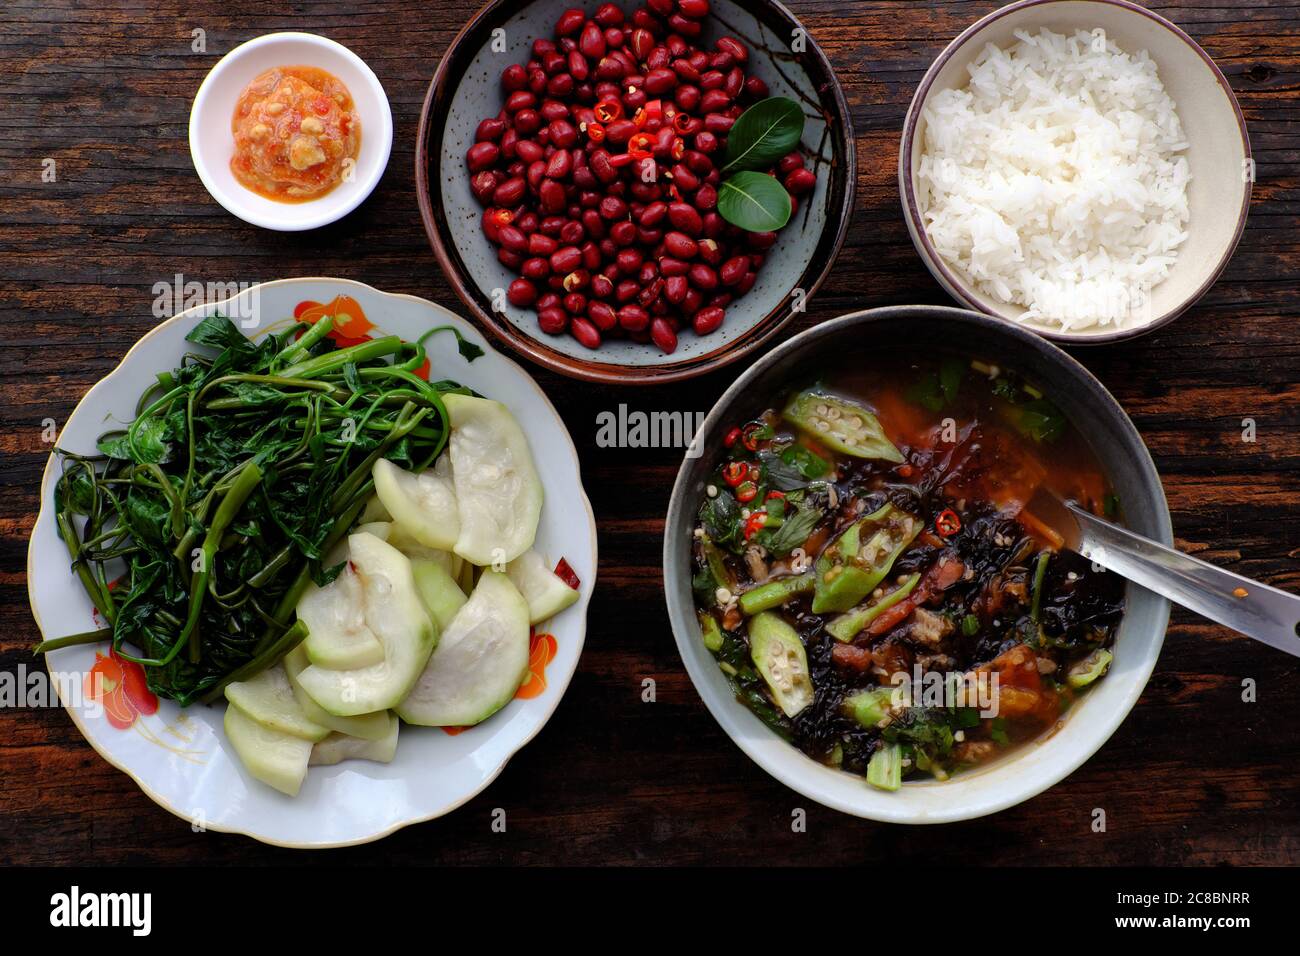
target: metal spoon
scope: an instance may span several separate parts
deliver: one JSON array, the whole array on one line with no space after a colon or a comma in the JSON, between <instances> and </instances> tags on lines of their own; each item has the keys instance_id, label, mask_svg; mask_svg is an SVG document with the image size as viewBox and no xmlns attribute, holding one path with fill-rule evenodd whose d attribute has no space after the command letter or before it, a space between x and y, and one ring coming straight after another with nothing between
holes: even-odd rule
<instances>
[{"instance_id":1,"label":"metal spoon","mask_svg":"<svg viewBox=\"0 0 1300 956\"><path fill-rule=\"evenodd\" d=\"M1292 655L1300 657L1300 597L1228 571L1165 546L1106 521L1040 488L1029 506L1033 513L1064 538L1064 547L1121 576L1211 620Z\"/></svg>"}]
</instances>

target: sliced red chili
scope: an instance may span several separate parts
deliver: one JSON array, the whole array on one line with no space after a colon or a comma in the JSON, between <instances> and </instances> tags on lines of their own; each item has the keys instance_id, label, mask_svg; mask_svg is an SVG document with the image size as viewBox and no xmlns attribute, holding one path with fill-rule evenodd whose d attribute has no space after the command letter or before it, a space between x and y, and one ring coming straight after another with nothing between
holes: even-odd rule
<instances>
[{"instance_id":1,"label":"sliced red chili","mask_svg":"<svg viewBox=\"0 0 1300 956\"><path fill-rule=\"evenodd\" d=\"M748 466L743 462L736 461L729 463L723 467L722 474L724 480L729 486L734 488L741 484L745 480L748 473Z\"/></svg>"},{"instance_id":2,"label":"sliced red chili","mask_svg":"<svg viewBox=\"0 0 1300 956\"><path fill-rule=\"evenodd\" d=\"M746 540L766 526L767 511L756 511L746 521L744 527L744 536Z\"/></svg>"},{"instance_id":3,"label":"sliced red chili","mask_svg":"<svg viewBox=\"0 0 1300 956\"><path fill-rule=\"evenodd\" d=\"M751 501L756 497L758 490L757 486L753 481L745 480L736 488L736 497L739 502L744 503Z\"/></svg>"},{"instance_id":4,"label":"sliced red chili","mask_svg":"<svg viewBox=\"0 0 1300 956\"><path fill-rule=\"evenodd\" d=\"M591 122L586 124L585 131L589 139L593 142L601 142L605 140L606 136L606 132L604 126L597 122Z\"/></svg>"},{"instance_id":5,"label":"sliced red chili","mask_svg":"<svg viewBox=\"0 0 1300 956\"><path fill-rule=\"evenodd\" d=\"M743 428L743 440L744 446L749 450L754 452L757 448L758 439L754 435L764 426L758 423L751 423Z\"/></svg>"},{"instance_id":6,"label":"sliced red chili","mask_svg":"<svg viewBox=\"0 0 1300 956\"><path fill-rule=\"evenodd\" d=\"M655 138L649 134L641 133L633 136L629 141L628 152L634 159L643 160L652 157Z\"/></svg>"},{"instance_id":7,"label":"sliced red chili","mask_svg":"<svg viewBox=\"0 0 1300 956\"><path fill-rule=\"evenodd\" d=\"M690 132L692 124L691 117L685 113L677 113L672 120L674 130L680 134L686 134Z\"/></svg>"},{"instance_id":8,"label":"sliced red chili","mask_svg":"<svg viewBox=\"0 0 1300 956\"><path fill-rule=\"evenodd\" d=\"M570 587L575 590L580 590L580 580L574 571L564 558L561 558L555 568L554 573Z\"/></svg>"},{"instance_id":9,"label":"sliced red chili","mask_svg":"<svg viewBox=\"0 0 1300 956\"><path fill-rule=\"evenodd\" d=\"M953 536L961 530L961 521L956 512L951 509L946 509L935 518L935 528L939 535L945 538Z\"/></svg>"},{"instance_id":10,"label":"sliced red chili","mask_svg":"<svg viewBox=\"0 0 1300 956\"><path fill-rule=\"evenodd\" d=\"M773 490L768 492L764 499L765 501L780 500L785 500L786 496L784 493L778 490Z\"/></svg>"},{"instance_id":11,"label":"sliced red chili","mask_svg":"<svg viewBox=\"0 0 1300 956\"><path fill-rule=\"evenodd\" d=\"M621 102L614 100L598 102L593 109L596 118L602 123L608 124L620 118L623 114L623 108Z\"/></svg>"},{"instance_id":12,"label":"sliced red chili","mask_svg":"<svg viewBox=\"0 0 1300 956\"><path fill-rule=\"evenodd\" d=\"M739 427L734 427L725 435L724 442L725 447L730 448L734 446L737 440L739 440L741 436L741 431Z\"/></svg>"},{"instance_id":13,"label":"sliced red chili","mask_svg":"<svg viewBox=\"0 0 1300 956\"><path fill-rule=\"evenodd\" d=\"M748 471L748 479L754 482L758 482L761 475L761 471L759 465L750 463Z\"/></svg>"},{"instance_id":14,"label":"sliced red chili","mask_svg":"<svg viewBox=\"0 0 1300 956\"><path fill-rule=\"evenodd\" d=\"M500 208L493 212L493 218L498 225L505 225L511 223L513 219L513 212L508 209Z\"/></svg>"},{"instance_id":15,"label":"sliced red chili","mask_svg":"<svg viewBox=\"0 0 1300 956\"><path fill-rule=\"evenodd\" d=\"M685 141L680 137L674 137L670 151L672 158L679 160L685 155Z\"/></svg>"}]
</instances>

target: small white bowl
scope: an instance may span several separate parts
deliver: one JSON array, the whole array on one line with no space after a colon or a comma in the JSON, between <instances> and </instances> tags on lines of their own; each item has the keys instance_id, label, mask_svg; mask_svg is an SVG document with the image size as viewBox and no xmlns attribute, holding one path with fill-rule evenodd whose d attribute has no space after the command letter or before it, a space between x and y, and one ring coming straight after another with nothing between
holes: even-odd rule
<instances>
[{"instance_id":1,"label":"small white bowl","mask_svg":"<svg viewBox=\"0 0 1300 956\"><path fill-rule=\"evenodd\" d=\"M906 117L900 146L899 187L905 219L916 249L937 281L962 305L1028 327L1050 339L1073 344L1100 344L1148 333L1180 316L1214 284L1228 263L1245 226L1251 193L1253 167L1245 121L1229 84L1207 53L1179 27L1149 10L1125 0L1021 0L993 12L972 25L946 47L922 79ZM1025 310L985 295L960 270L943 260L926 235L916 195L916 176L923 150L926 104L938 91L963 87L969 80L968 66L989 42L1004 47L1015 41L1015 30L1036 31L1043 27L1066 34L1099 27L1127 53L1146 50L1157 65L1161 82L1175 103L1189 144L1185 154L1190 166L1188 239L1179 247L1177 260L1164 280L1152 288L1140 322L1120 328L1109 325L1065 331L1056 326L1020 319Z\"/></svg>"},{"instance_id":2,"label":"small white bowl","mask_svg":"<svg viewBox=\"0 0 1300 956\"><path fill-rule=\"evenodd\" d=\"M189 141L192 159L198 175L213 198L232 214L252 224L277 231L303 231L332 223L355 209L377 185L389 160L394 132L389 101L376 75L360 58L341 44L320 35L287 31L258 37L235 48L214 66L198 89L190 114ZM328 71L345 84L351 94L361 123L361 145L354 176L320 198L300 203L283 203L264 198L238 183L229 166L235 150L231 122L239 95L256 76L268 69L286 66L312 66Z\"/></svg>"}]
</instances>

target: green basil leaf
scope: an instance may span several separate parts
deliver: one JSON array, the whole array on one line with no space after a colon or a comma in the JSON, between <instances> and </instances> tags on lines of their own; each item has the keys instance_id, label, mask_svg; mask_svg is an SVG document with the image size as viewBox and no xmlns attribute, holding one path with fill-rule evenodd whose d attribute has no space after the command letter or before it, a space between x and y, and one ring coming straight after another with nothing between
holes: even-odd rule
<instances>
[{"instance_id":1,"label":"green basil leaf","mask_svg":"<svg viewBox=\"0 0 1300 956\"><path fill-rule=\"evenodd\" d=\"M722 173L740 170L754 170L765 169L793 150L801 141L805 120L802 106L793 100L780 96L764 99L745 110L728 132Z\"/></svg>"},{"instance_id":2,"label":"green basil leaf","mask_svg":"<svg viewBox=\"0 0 1300 956\"><path fill-rule=\"evenodd\" d=\"M791 216L792 206L789 194L775 178L766 174L752 171L741 171L723 181L718 193L717 208L720 215L728 222L750 232L769 232L778 230L785 226Z\"/></svg>"}]
</instances>

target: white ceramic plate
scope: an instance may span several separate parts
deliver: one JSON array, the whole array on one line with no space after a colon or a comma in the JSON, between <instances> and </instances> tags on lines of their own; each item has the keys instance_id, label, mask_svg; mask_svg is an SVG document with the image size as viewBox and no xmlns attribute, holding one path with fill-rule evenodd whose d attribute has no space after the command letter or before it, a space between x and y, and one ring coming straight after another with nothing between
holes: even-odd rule
<instances>
[{"instance_id":1,"label":"white ceramic plate","mask_svg":"<svg viewBox=\"0 0 1300 956\"><path fill-rule=\"evenodd\" d=\"M536 630L553 637L553 643L535 635L532 675L517 698L484 723L453 736L437 728L401 727L396 759L389 765L354 760L332 767L311 767L298 797L290 798L248 777L221 732L224 705L183 708L163 699L152 714L148 701L122 690L108 693L102 706L63 693L64 705L87 740L105 759L132 777L146 794L172 813L209 829L243 833L270 844L304 848L346 845L375 840L409 824L441 816L472 798L496 777L513 754L538 733L556 707L575 670L584 640L586 611L594 583L597 559L594 517L582 486L576 449L560 417L537 385L520 367L491 349L471 324L436 304L411 296L387 294L359 283L334 279L286 279L253 287L228 302L186 310L145 335L128 353L120 365L87 393L58 437L61 449L93 454L97 437L116 423L131 421L141 389L157 372L172 369L192 346L183 339L203 315L222 312L261 320L249 336L284 327L303 302L330 303L337 296L350 296L356 306L342 306L373 324L375 335L392 333L412 341L434 326L452 324L486 353L469 364L458 354L455 337L448 332L427 339L432 379L451 378L509 406L527 434L546 493L536 547L553 564L563 556L581 580L579 601ZM60 466L53 455L42 478L41 503L28 552L28 593L36 621L46 639L98 628L90 601L68 566L67 552L57 534L51 501ZM115 678L117 664L104 644L65 648L47 655L51 671L82 683L98 661ZM352 319L347 326L348 337L361 337L363 322Z\"/></svg>"},{"instance_id":2,"label":"white ceramic plate","mask_svg":"<svg viewBox=\"0 0 1300 956\"><path fill-rule=\"evenodd\" d=\"M358 56L337 42L316 34L288 32L265 35L236 47L213 67L198 90L191 110L189 128L190 153L198 175L213 198L235 216L257 226L280 231L303 231L336 221L360 205L375 188L383 174L391 152L393 128L390 104L376 75ZM240 94L254 78L267 69L285 66L311 66L326 70L343 82L352 96L361 125L361 143L352 180L343 182L320 198L301 203L276 202L252 192L236 180L229 166L235 150L230 124Z\"/></svg>"}]
</instances>

